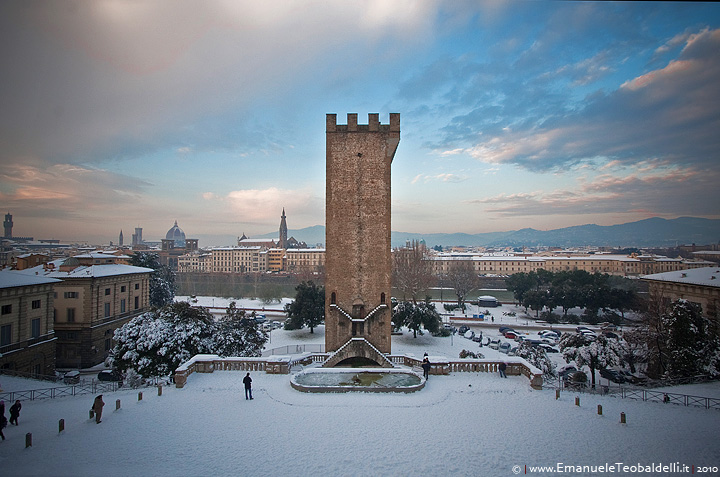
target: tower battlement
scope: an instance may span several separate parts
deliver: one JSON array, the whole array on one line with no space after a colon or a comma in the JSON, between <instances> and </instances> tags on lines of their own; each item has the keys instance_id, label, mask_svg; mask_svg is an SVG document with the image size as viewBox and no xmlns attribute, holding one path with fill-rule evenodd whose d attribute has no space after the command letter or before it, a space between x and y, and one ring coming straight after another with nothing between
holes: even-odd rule
<instances>
[{"instance_id":1,"label":"tower battlement","mask_svg":"<svg viewBox=\"0 0 720 477\"><path fill-rule=\"evenodd\" d=\"M347 124L337 124L337 114L333 113L329 113L326 117L326 133L339 132L400 132L400 113L390 113L389 118L389 124L381 124L379 121L379 113L368 113L368 124L358 124L358 113L347 113Z\"/></svg>"}]
</instances>

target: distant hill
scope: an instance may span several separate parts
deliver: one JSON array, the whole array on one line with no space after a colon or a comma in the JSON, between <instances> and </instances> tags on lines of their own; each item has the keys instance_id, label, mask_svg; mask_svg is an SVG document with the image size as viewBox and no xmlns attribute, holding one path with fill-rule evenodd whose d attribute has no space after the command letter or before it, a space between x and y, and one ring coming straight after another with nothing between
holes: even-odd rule
<instances>
[{"instance_id":1,"label":"distant hill","mask_svg":"<svg viewBox=\"0 0 720 477\"><path fill-rule=\"evenodd\" d=\"M428 246L476 246L495 247L550 246L565 247L594 246L627 247L670 247L686 244L708 244L720 242L720 220L689 217L681 217L674 219L663 219L658 217L612 226L602 226L590 224L544 231L527 228L514 231L473 234L450 233L423 234L408 232L392 232L391 240L393 247L402 246L409 240L424 240ZM325 242L325 227L320 225L300 229L288 230L288 236L292 236L299 241L305 241L310 246ZM256 237L257 238L277 238L277 231Z\"/></svg>"}]
</instances>

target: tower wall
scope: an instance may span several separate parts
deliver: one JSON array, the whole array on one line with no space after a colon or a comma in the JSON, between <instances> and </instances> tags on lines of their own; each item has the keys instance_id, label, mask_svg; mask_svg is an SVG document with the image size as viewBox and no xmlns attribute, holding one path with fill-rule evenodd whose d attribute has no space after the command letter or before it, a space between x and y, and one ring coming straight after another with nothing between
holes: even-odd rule
<instances>
[{"instance_id":1,"label":"tower wall","mask_svg":"<svg viewBox=\"0 0 720 477\"><path fill-rule=\"evenodd\" d=\"M335 114L328 114L326 120L326 326L326 351L335 351L352 338L363 338L383 353L390 353L391 319L390 300L391 290L391 165L400 137L400 119L397 113L390 114L390 125L379 124L378 114L369 114L369 125L357 125L357 114L347 114L347 125L339 125Z\"/></svg>"}]
</instances>

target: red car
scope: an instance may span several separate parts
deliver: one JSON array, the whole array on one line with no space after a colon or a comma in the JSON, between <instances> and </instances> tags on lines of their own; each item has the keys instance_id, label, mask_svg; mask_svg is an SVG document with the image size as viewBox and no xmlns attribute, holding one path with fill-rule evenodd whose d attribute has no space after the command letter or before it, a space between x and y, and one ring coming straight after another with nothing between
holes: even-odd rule
<instances>
[{"instance_id":1,"label":"red car","mask_svg":"<svg viewBox=\"0 0 720 477\"><path fill-rule=\"evenodd\" d=\"M505 338L514 340L520 335L514 331L506 331L504 334Z\"/></svg>"}]
</instances>

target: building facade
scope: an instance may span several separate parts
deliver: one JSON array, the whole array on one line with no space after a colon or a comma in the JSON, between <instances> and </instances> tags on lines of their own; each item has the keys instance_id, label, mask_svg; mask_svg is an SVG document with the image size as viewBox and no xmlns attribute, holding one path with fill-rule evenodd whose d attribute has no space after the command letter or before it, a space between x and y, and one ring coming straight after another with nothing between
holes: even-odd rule
<instances>
[{"instance_id":1,"label":"building facade","mask_svg":"<svg viewBox=\"0 0 720 477\"><path fill-rule=\"evenodd\" d=\"M668 300L673 301L681 299L689 301L700 305L705 315L717 319L720 311L720 267L716 266L679 271L667 272L647 275L640 278L649 284L649 294Z\"/></svg>"},{"instance_id":2,"label":"building facade","mask_svg":"<svg viewBox=\"0 0 720 477\"><path fill-rule=\"evenodd\" d=\"M390 306L392 265L391 258L391 166L400 138L400 114L392 113L388 125L380 125L378 114L369 114L368 125L358 125L357 114L347 114L347 125L338 125L336 114L326 115L326 251L325 255L326 289L325 320L326 326L325 343L327 352L337 351L342 347L345 354L337 353L325 365L332 366L339 360L363 357L385 366L381 354L391 352L391 313Z\"/></svg>"},{"instance_id":3,"label":"building facade","mask_svg":"<svg viewBox=\"0 0 720 477\"><path fill-rule=\"evenodd\" d=\"M12 370L33 375L54 375L56 362L56 340L54 330L54 292L53 286L61 280L41 276L29 275L10 270L0 272L0 368Z\"/></svg>"},{"instance_id":4,"label":"building facade","mask_svg":"<svg viewBox=\"0 0 720 477\"><path fill-rule=\"evenodd\" d=\"M57 340L56 366L60 368L87 368L103 362L114 345L113 340L114 331L135 317L149 310L150 276L152 269L127 265L102 265L78 266L69 259L70 264L61 264L58 270L47 271L46 277L62 280L55 284L54 297L55 333Z\"/></svg>"}]
</instances>

